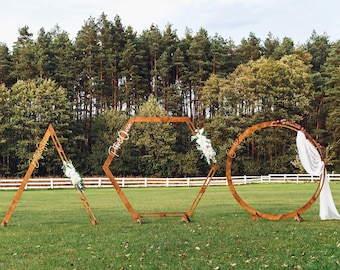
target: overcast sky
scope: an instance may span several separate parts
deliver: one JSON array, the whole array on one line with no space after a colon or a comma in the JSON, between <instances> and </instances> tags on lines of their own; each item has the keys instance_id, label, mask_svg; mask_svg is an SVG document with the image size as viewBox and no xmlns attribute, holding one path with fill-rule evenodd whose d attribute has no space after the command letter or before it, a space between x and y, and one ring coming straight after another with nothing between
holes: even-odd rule
<instances>
[{"instance_id":1,"label":"overcast sky","mask_svg":"<svg viewBox=\"0 0 340 270\"><path fill-rule=\"evenodd\" d=\"M0 42L6 43L10 49L19 36L18 29L26 25L33 34L33 39L36 39L39 29L43 27L48 32L56 25L70 34L71 39L75 38L76 34L91 16L97 19L103 11L108 17L112 22L117 14L125 27L129 25L139 34L155 23L162 32L168 23L172 24L172 29L177 31L177 35L182 39L186 27L192 30L194 35L201 27L208 31L209 36L213 36L217 33L224 38L232 38L237 45L242 38L248 38L250 31L263 40L267 37L269 32L281 40L285 37L291 37L296 44L306 43L314 29L320 35L326 33L331 41L340 40L340 0L334 0L191 0L56 0L16 0L3 2L0 11Z\"/></svg>"}]
</instances>

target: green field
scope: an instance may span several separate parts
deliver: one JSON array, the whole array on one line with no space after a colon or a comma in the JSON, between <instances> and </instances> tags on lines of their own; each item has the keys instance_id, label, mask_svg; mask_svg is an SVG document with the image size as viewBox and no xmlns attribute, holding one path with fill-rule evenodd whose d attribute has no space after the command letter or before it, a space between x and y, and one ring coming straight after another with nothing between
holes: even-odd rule
<instances>
[{"instance_id":1,"label":"green field","mask_svg":"<svg viewBox=\"0 0 340 270\"><path fill-rule=\"evenodd\" d=\"M190 223L184 223L178 218L144 219L141 224L132 223L132 219L113 188L99 189L88 189L85 193L99 224L93 227L83 208L75 190L29 190L24 192L7 226L0 228L1 240L0 269L184 269L340 269L340 221L321 221L319 217L319 200L303 214L304 222L298 222L293 220L273 221L264 220L250 221L250 214L241 207L232 196L227 187L209 187L203 197ZM317 185L312 184L258 184L238 186L237 191L245 201L258 210L268 213L285 213L297 209L309 199ZM190 188L127 188L123 189L136 211L187 211L200 188ZM0 209L1 219L4 217L16 191L0 191ZM335 203L340 211L340 183L330 183Z\"/></svg>"}]
</instances>

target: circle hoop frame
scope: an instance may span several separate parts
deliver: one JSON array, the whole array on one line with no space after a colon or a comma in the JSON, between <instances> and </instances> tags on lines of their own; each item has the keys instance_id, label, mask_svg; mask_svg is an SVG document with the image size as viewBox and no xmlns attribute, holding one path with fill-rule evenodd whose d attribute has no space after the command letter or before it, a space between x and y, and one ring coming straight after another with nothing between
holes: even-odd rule
<instances>
[{"instance_id":1,"label":"circle hoop frame","mask_svg":"<svg viewBox=\"0 0 340 270\"><path fill-rule=\"evenodd\" d=\"M226 169L226 175L228 183L229 188L232 194L239 204L244 208L253 215L251 219L258 219L258 217L270 220L282 220L286 219L293 218L299 221L302 220L300 214L307 210L317 199L322 189L324 181L325 173L320 176L320 180L316 189L314 193L310 199L303 206L296 210L288 213L275 215L261 212L256 210L247 204L239 195L234 187L231 174L232 160L236 155L236 150L240 144L244 141L246 137L258 130L269 127L281 127L290 129L294 131L302 131L305 135L308 140L316 147L323 161L324 159L320 145L316 143L310 135L305 131L303 127L297 124L292 123L285 120L277 120L279 121L268 122L264 122L253 126L245 130L233 143L230 149L227 154Z\"/></svg>"}]
</instances>

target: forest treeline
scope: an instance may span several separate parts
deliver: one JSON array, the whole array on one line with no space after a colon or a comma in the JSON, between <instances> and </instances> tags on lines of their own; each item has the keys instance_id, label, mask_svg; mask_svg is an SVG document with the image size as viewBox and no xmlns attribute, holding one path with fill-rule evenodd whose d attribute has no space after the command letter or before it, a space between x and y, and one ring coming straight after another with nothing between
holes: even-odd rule
<instances>
[{"instance_id":1,"label":"forest treeline","mask_svg":"<svg viewBox=\"0 0 340 270\"><path fill-rule=\"evenodd\" d=\"M288 36L281 40L268 33L266 40L261 40L252 32L238 44L217 34L211 37L203 27L195 34L189 28L180 39L170 23L162 31L155 24L138 35L131 26L123 26L118 15L111 22L104 13L98 18L88 18L73 41L68 33L56 26L48 32L42 27L35 40L27 25L20 28L18 37L12 48L0 42L0 177L22 176L26 171L30 160L49 124L54 126L65 152L82 175L103 175L101 167L108 154L108 148L117 138L117 132L122 129L130 116L138 115L151 116L189 116L197 128L204 127L217 153L220 168L217 174L224 175L226 153L234 140L244 129L261 122L282 119L301 124L323 147L328 169L336 172L340 172L340 112L337 105L340 101L340 41L331 42L326 34L321 35L313 31L309 39L303 44L296 44ZM157 124L136 124L120 150L120 155L112 164L114 175L167 176L205 175L209 169L190 138L191 134L185 125ZM253 174L279 172L299 172L293 139L294 134L273 130L248 139L241 148L233 169L233 174ZM60 160L51 141L44 151L35 174L40 176L53 175L62 175Z\"/></svg>"}]
</instances>

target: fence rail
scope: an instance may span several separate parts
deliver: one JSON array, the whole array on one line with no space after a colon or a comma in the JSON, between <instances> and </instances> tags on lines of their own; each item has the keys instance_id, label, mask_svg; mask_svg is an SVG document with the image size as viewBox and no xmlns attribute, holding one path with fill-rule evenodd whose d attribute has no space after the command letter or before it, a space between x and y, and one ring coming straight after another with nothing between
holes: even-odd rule
<instances>
[{"instance_id":1,"label":"fence rail","mask_svg":"<svg viewBox=\"0 0 340 270\"><path fill-rule=\"evenodd\" d=\"M121 178L116 178L116 179L121 187L172 187L187 186L185 187L201 186L206 178L202 177L172 178L130 178L125 177ZM268 183L272 182L281 183L288 183L311 182L318 181L319 177L306 174L268 174L270 175L252 176L245 175L243 176L233 176L233 181L234 185L248 184L253 183ZM30 178L25 188L26 189L41 189L74 188L68 178ZM84 177L83 180L86 188L100 188L113 187L108 177ZM18 189L22 182L22 179L0 179L0 190L14 190ZM228 185L226 177L213 177L210 183L211 186L224 185ZM333 181L340 181L340 174L329 174L330 180Z\"/></svg>"}]
</instances>

